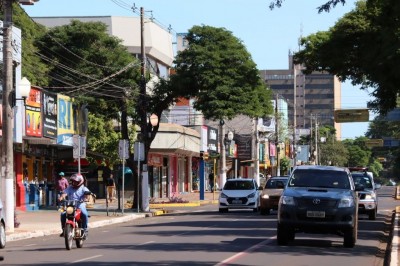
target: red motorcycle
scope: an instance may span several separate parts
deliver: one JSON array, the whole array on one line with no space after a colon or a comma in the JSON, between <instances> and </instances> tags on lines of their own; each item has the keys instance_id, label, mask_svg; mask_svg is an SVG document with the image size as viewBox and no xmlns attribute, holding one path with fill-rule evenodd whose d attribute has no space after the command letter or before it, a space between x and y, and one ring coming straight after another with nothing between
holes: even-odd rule
<instances>
[{"instance_id":1,"label":"red motorcycle","mask_svg":"<svg viewBox=\"0 0 400 266\"><path fill-rule=\"evenodd\" d=\"M82 229L81 210L77 207L82 201L74 200L64 200L62 206L61 211L65 212L66 218L66 222L64 228L64 236L66 249L69 250L72 248L73 239L75 241L77 248L83 248L83 243L85 239L85 232L83 228ZM91 192L90 195L95 196Z\"/></svg>"}]
</instances>

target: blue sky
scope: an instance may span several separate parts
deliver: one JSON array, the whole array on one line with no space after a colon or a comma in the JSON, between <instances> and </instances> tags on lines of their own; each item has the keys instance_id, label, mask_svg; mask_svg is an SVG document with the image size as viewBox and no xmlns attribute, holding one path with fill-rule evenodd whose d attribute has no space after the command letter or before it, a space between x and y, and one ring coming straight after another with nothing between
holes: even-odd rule
<instances>
[{"instance_id":1,"label":"blue sky","mask_svg":"<svg viewBox=\"0 0 400 266\"><path fill-rule=\"evenodd\" d=\"M138 16L138 9L135 14L131 8L134 4L138 8L143 7L146 12L146 16L153 16L156 22L166 27L172 26L172 33L183 33L195 25L208 25L216 27L223 27L230 31L243 42L252 56L259 69L288 69L288 51L298 51L298 39L301 35L305 36L318 31L328 30L342 16L354 8L355 0L348 0L345 6L339 5L329 13L318 14L316 7L328 0L285 0L283 7L271 11L268 6L271 0L203 0L199 1L191 0L143 0L139 1L125 0L41 0L32 6L22 6L31 17L40 16ZM348 81L342 84L342 109L361 108L366 108L366 103L369 98L368 93L352 86ZM364 135L368 127L368 123L342 123L342 138L353 138Z\"/></svg>"}]
</instances>

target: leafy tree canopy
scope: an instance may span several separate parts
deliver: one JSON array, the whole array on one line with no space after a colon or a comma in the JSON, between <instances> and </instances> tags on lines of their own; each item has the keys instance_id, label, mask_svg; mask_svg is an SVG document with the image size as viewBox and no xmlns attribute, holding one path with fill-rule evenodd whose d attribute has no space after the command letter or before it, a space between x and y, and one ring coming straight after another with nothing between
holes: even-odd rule
<instances>
[{"instance_id":1,"label":"leafy tree canopy","mask_svg":"<svg viewBox=\"0 0 400 266\"><path fill-rule=\"evenodd\" d=\"M344 5L346 1L347 0L329 0L329 1L322 5L317 8L317 9L319 13L324 12L322 11L328 12L338 4L341 3ZM274 9L276 7L281 7L284 0L275 0L271 2L270 3L270 9Z\"/></svg>"},{"instance_id":2,"label":"leafy tree canopy","mask_svg":"<svg viewBox=\"0 0 400 266\"><path fill-rule=\"evenodd\" d=\"M397 70L400 57L400 1L394 0L367 0L358 2L355 9L344 16L328 31L318 32L302 39L301 43L304 49L295 54L294 59L295 63L302 63L306 68L306 73L317 70L324 70L336 75L342 80L351 80L353 85L360 85L362 89L373 89L371 95L376 98L369 103L370 107L383 114L396 106L396 97L400 90L400 77Z\"/></svg>"},{"instance_id":3,"label":"leafy tree canopy","mask_svg":"<svg viewBox=\"0 0 400 266\"><path fill-rule=\"evenodd\" d=\"M49 76L49 86L43 86L47 90L72 96L77 100L89 103L89 111L102 116L107 119L118 118L118 113L121 109L122 102L127 98L133 100L137 95L137 85L140 75L140 64L127 50L122 44L121 40L108 34L106 24L99 22L83 22L75 20L69 24L52 28L36 41L41 59L50 67ZM133 103L131 102L128 107L133 115Z\"/></svg>"},{"instance_id":4,"label":"leafy tree canopy","mask_svg":"<svg viewBox=\"0 0 400 266\"><path fill-rule=\"evenodd\" d=\"M273 112L271 102L271 91L265 87L264 83L260 77L258 70L250 55L240 40L233 36L231 32L223 28L217 28L209 26L194 26L189 31L186 37L188 44L187 48L179 53L174 61L176 73L172 75L169 84L178 94L187 98L195 98L194 107L202 112L206 119L217 120L226 119L230 119L239 114L243 114L253 117L262 117Z\"/></svg>"}]
</instances>

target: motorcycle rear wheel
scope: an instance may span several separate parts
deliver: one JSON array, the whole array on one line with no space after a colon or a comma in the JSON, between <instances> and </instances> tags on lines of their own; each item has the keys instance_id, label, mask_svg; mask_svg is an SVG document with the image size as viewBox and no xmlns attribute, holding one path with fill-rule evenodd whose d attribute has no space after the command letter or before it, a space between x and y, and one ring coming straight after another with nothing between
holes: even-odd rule
<instances>
[{"instance_id":1,"label":"motorcycle rear wheel","mask_svg":"<svg viewBox=\"0 0 400 266\"><path fill-rule=\"evenodd\" d=\"M67 250L70 250L72 247L73 237L74 231L72 225L68 224L67 223L64 229L65 246Z\"/></svg>"}]
</instances>

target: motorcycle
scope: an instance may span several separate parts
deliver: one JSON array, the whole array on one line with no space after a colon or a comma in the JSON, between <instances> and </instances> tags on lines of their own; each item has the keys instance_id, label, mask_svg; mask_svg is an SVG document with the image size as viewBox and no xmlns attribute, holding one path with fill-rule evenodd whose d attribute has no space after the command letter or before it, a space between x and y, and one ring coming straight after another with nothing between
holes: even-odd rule
<instances>
[{"instance_id":1,"label":"motorcycle","mask_svg":"<svg viewBox=\"0 0 400 266\"><path fill-rule=\"evenodd\" d=\"M74 240L78 249L83 247L83 243L86 237L85 235L85 231L82 227L81 211L78 207L82 201L74 200L64 200L60 211L66 213L66 222L64 228L64 236L66 249L69 250L72 248L72 244ZM84 195L91 195L95 197L94 193L88 192Z\"/></svg>"}]
</instances>

